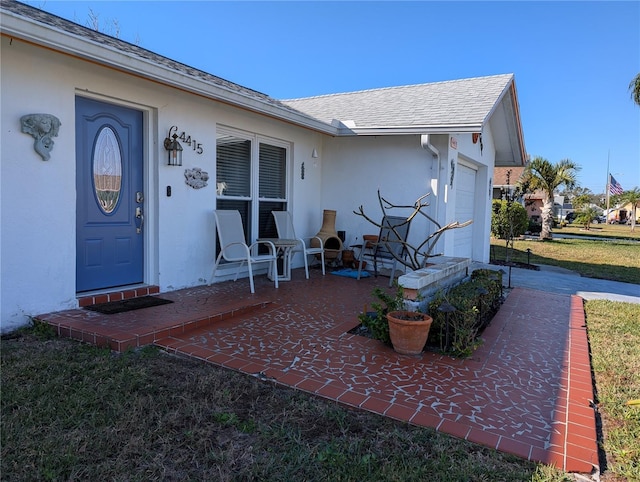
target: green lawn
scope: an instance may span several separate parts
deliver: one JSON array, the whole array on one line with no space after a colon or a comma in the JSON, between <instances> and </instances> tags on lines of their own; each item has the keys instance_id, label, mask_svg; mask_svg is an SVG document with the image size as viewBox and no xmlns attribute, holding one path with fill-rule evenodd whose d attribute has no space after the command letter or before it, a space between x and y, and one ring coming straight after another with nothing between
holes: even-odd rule
<instances>
[{"instance_id":1,"label":"green lawn","mask_svg":"<svg viewBox=\"0 0 640 482\"><path fill-rule=\"evenodd\" d=\"M594 373L599 411L602 417L604 435L602 444L607 457L608 466L602 477L603 482L612 481L640 481L640 405L632 406L626 404L630 400L640 399L640 304L617 303L608 301L594 300L585 303L587 327L592 356L592 368Z\"/></svg>"},{"instance_id":2,"label":"green lawn","mask_svg":"<svg viewBox=\"0 0 640 482\"><path fill-rule=\"evenodd\" d=\"M606 454L607 464L601 478L602 482L617 482L640 481L640 406L626 406L625 401L640 398L640 305L605 301L589 301L584 304L600 413L602 418L604 435L602 445ZM556 238L550 241L526 240L516 240L509 258L514 261L560 266L577 272L584 276L640 284L640 226L633 233L628 226L612 225L601 225L602 229L582 230L576 226L554 230L554 234L568 234L592 237L619 238L614 240L568 239ZM502 260L506 258L505 240L492 239L492 257Z\"/></svg>"},{"instance_id":3,"label":"green lawn","mask_svg":"<svg viewBox=\"0 0 640 482\"><path fill-rule=\"evenodd\" d=\"M550 241L528 240L514 240L514 250L509 252L511 261L535 264L560 266L577 272L584 276L640 284L640 242L631 240L615 240L563 239L556 238ZM506 260L507 252L504 240L492 238L491 243L491 260Z\"/></svg>"},{"instance_id":4,"label":"green lawn","mask_svg":"<svg viewBox=\"0 0 640 482\"><path fill-rule=\"evenodd\" d=\"M37 326L0 340L1 423L0 432L0 473L3 481L57 480L230 480L414 481L573 481L567 474L427 429L413 426L352 409L222 368L169 356L154 348L119 355L65 339L51 338L47 327ZM602 482L640 481L640 408L624 405L627 400L640 398L640 306L591 300L585 304L599 407L602 415L607 466L601 478ZM640 244L578 240L555 240L550 242L516 241L517 255L526 262L526 247L531 248L531 262L565 266L588 275L639 283ZM496 251L503 242L495 239Z\"/></svg>"},{"instance_id":5,"label":"green lawn","mask_svg":"<svg viewBox=\"0 0 640 482\"><path fill-rule=\"evenodd\" d=\"M587 231L584 227L576 224L571 224L561 228L554 228L553 232L560 235L565 234L594 237L608 237L626 239L633 239L640 240L640 224L637 224L634 231L631 231L631 227L626 225L622 225L592 224Z\"/></svg>"},{"instance_id":6,"label":"green lawn","mask_svg":"<svg viewBox=\"0 0 640 482\"><path fill-rule=\"evenodd\" d=\"M424 428L412 426L366 412L349 409L335 403L222 368L170 356L151 348L119 355L65 339L42 339L29 332L19 337L1 342L2 415L0 465L3 481L50 480L89 480L324 481L571 481L561 472Z\"/></svg>"}]
</instances>

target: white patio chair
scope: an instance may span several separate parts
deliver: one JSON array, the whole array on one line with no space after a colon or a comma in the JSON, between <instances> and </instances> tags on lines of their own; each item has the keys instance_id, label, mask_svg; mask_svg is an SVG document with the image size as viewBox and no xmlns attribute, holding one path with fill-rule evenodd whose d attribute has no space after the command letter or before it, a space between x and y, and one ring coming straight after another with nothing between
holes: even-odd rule
<instances>
[{"instance_id":1,"label":"white patio chair","mask_svg":"<svg viewBox=\"0 0 640 482\"><path fill-rule=\"evenodd\" d=\"M234 280L237 280L240 269L247 263L249 274L251 293L255 293L253 277L253 264L262 263L270 263L269 273L271 274L274 280L276 289L278 286L277 258L275 246L271 241L258 241L250 245L247 245L241 216L238 210L216 210L214 213L217 231L221 246L221 250L217 258L212 273L210 285L220 262L223 259L229 262L240 262ZM259 244L264 244L268 246L270 251L269 254L258 254L257 249Z\"/></svg>"},{"instance_id":2,"label":"white patio chair","mask_svg":"<svg viewBox=\"0 0 640 482\"><path fill-rule=\"evenodd\" d=\"M320 246L318 247L308 247L303 239L297 237L294 230L292 216L290 212L286 211L272 211L275 221L278 237L284 239L295 239L298 241L298 245L290 251L292 257L294 253L298 252L302 253L304 261L306 279L309 279L309 274L307 256L312 255L321 255L322 274L325 275L325 262L323 242L320 237L315 236L313 237L319 240Z\"/></svg>"}]
</instances>

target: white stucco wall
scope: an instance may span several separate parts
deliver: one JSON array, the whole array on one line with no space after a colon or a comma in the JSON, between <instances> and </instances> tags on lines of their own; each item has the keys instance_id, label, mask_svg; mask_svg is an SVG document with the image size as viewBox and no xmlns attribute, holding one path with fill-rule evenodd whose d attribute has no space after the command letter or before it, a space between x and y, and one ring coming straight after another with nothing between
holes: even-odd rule
<instances>
[{"instance_id":1,"label":"white stucco wall","mask_svg":"<svg viewBox=\"0 0 640 482\"><path fill-rule=\"evenodd\" d=\"M435 157L432 152L421 147L420 136L384 136L331 138L326 141L324 149L327 158L323 162L323 178L322 189L323 209L336 209L337 213L336 225L338 230L346 230L347 243L355 244L360 241L363 234L377 234L377 229L365 220L352 213L361 205L371 218L381 220L382 214L377 197L378 188L389 201L399 205L412 205L421 195L430 193L426 200L430 205L425 212L443 225L455 221L464 221L455 218L456 204L456 182L450 187L451 159L457 165L461 161L477 169L476 184L476 211L473 226L461 229L473 229L473 260L487 262L489 257L490 200L484 197L489 191L489 175L493 170L493 144L485 139L491 135L486 132L481 154L479 144L473 144L471 134L463 133L452 135L432 135L430 142L439 151L439 157ZM412 245L417 245L434 231L434 225L421 217L417 217L411 224L409 240ZM454 247L454 231L448 231L440 239L433 252L457 257ZM407 215L411 209L393 210L387 214ZM457 141L457 150L451 147L451 136Z\"/></svg>"},{"instance_id":2,"label":"white stucco wall","mask_svg":"<svg viewBox=\"0 0 640 482\"><path fill-rule=\"evenodd\" d=\"M322 136L311 131L196 96L13 39L2 37L1 163L0 167L1 213L1 330L5 332L28 322L28 316L76 307L75 268L76 219L75 152L75 96L82 95L139 109L145 113L145 283L158 285L164 291L205 284L209 279L214 260L215 236L212 212L215 207L215 159L216 125L225 125L289 142L292 146L290 168L290 208L294 210L296 229L301 236L315 234L322 221L322 213L317 208L320 204L321 162L314 164L311 154L314 147L322 155ZM60 118L61 128L49 161L43 161L33 148L33 137L20 132L20 117L31 113L48 113ZM203 144L204 152L200 156L185 146L182 168L167 166L163 141L171 125L176 125ZM210 174L208 187L197 190L185 185L184 170L196 166ZM301 162L305 162L305 180L300 177ZM166 195L166 187L171 186L171 198Z\"/></svg>"},{"instance_id":3,"label":"white stucco wall","mask_svg":"<svg viewBox=\"0 0 640 482\"><path fill-rule=\"evenodd\" d=\"M363 218L352 213L362 205L366 214L379 221L383 215L378 202L377 190L391 202L400 205L412 205L418 197L431 191L430 182L435 165L429 152L420 148L419 136L397 136L391 137L373 136L357 138L353 137L333 138L325 142L326 157L323 161L323 176L322 189L323 209L333 209L337 211L336 222L337 229L346 231L347 245L361 242L363 234L377 234L378 230ZM419 239L427 230L427 224L421 220L411 225L409 239ZM404 209L387 212L393 215L408 215L412 210ZM435 194L430 194L429 203L433 204ZM433 206L429 206L430 213Z\"/></svg>"},{"instance_id":4,"label":"white stucco wall","mask_svg":"<svg viewBox=\"0 0 640 482\"><path fill-rule=\"evenodd\" d=\"M421 195L429 193L427 213L444 224L455 220L455 187L449 187L450 161L469 163L477 168L476 189L477 209L473 237L473 259L488 261L490 208L489 181L493 168L494 150L489 127L483 133L483 152L471 139L471 134L452 134L457 139L457 149L451 149L451 134L432 135L431 142L441 154L437 157L422 147L420 135L344 137L330 137L317 132L214 101L74 57L5 36L1 38L0 171L0 331L5 332L27 323L29 316L76 307L76 206L75 97L81 95L142 110L145 120L145 226L145 284L159 285L161 292L207 284L214 263L215 235L212 212L215 207L215 151L217 126L225 126L290 143L289 186L289 208L294 214L295 229L299 237L310 237L321 229L323 209L337 210L336 229L346 231L347 245L359 242L363 234L375 234L378 230L353 212L361 205L374 220L383 217L377 198L377 189L392 203L410 205ZM45 113L57 116L62 124L49 161L43 161L33 148L33 137L20 132L20 116L33 113ZM183 167L167 166L163 141L173 124L203 145L203 153L199 155L185 145ZM185 184L184 170L197 167L209 173L209 186L196 190ZM419 217L411 225L410 242L420 242L434 229L426 219ZM445 235L438 244L436 251L455 257L451 234ZM392 214L409 214L409 208ZM298 256L293 266L302 265ZM315 148L319 157L311 157Z\"/></svg>"},{"instance_id":5,"label":"white stucco wall","mask_svg":"<svg viewBox=\"0 0 640 482\"><path fill-rule=\"evenodd\" d=\"M2 241L1 245L2 301L1 321L3 329L27 322L26 315L33 315L50 308L62 309L75 306L75 175L75 158L73 106L73 90L64 85L71 81L71 73L65 68L55 68L49 52L36 49L2 36L2 64L0 83L2 90L1 115L1 205ZM51 159L46 162L33 150L34 138L21 132L20 116L31 113L49 113L57 116L61 122L60 135L56 137ZM52 80L54 71L60 73L55 75L56 81Z\"/></svg>"}]
</instances>

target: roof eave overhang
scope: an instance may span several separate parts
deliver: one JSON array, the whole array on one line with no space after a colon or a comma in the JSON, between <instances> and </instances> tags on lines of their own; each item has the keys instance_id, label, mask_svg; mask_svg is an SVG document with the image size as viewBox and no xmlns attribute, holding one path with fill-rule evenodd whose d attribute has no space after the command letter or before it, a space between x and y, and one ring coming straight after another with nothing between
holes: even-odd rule
<instances>
[{"instance_id":1,"label":"roof eave overhang","mask_svg":"<svg viewBox=\"0 0 640 482\"><path fill-rule=\"evenodd\" d=\"M432 125L410 126L378 126L356 127L347 127L343 126L339 128L338 134L342 136L373 136L396 135L410 135L433 134L464 133L477 133L482 132L482 124L454 124L450 125Z\"/></svg>"},{"instance_id":2,"label":"roof eave overhang","mask_svg":"<svg viewBox=\"0 0 640 482\"><path fill-rule=\"evenodd\" d=\"M527 161L527 155L524 140L524 136L521 121L517 93L513 76L503 90L494 105L485 118L485 123L490 123L497 109L501 107L505 108L512 117L514 127L512 131L507 127L513 160L510 163L496 158L496 166L510 167L511 166L524 166Z\"/></svg>"},{"instance_id":3,"label":"roof eave overhang","mask_svg":"<svg viewBox=\"0 0 640 482\"><path fill-rule=\"evenodd\" d=\"M258 113L332 136L338 135L338 129L334 126L308 116L289 111L224 87L188 75L157 64L134 55L129 55L113 47L104 45L15 14L3 9L0 13L1 35L17 38L30 43L146 79L227 104Z\"/></svg>"}]
</instances>

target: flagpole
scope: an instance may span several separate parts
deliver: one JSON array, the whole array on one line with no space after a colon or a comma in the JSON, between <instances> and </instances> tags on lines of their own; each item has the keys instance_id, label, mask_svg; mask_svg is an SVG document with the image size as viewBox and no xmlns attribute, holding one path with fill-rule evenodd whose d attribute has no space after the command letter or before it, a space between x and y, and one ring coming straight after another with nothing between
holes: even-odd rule
<instances>
[{"instance_id":1,"label":"flagpole","mask_svg":"<svg viewBox=\"0 0 640 482\"><path fill-rule=\"evenodd\" d=\"M611 181L609 165L610 167L610 151L608 151L607 168L607 172L606 195L606 217L605 222L607 225L609 221L610 197L610 181Z\"/></svg>"}]
</instances>

